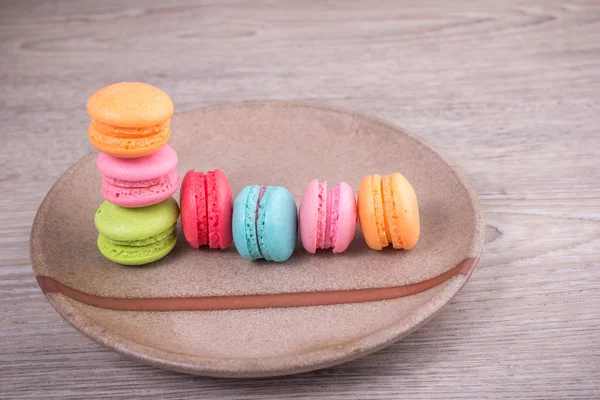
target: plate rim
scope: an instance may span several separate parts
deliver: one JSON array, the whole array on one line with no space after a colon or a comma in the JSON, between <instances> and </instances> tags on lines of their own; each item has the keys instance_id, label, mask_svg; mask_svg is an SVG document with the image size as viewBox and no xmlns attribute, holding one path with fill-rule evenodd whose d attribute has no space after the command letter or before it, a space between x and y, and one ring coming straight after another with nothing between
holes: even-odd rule
<instances>
[{"instance_id":1,"label":"plate rim","mask_svg":"<svg viewBox=\"0 0 600 400\"><path fill-rule=\"evenodd\" d=\"M83 335L104 346L122 355L158 367L174 371L197 375L232 378L247 378L279 376L306 372L341 364L370 354L408 335L431 319L458 294L469 279L470 275L457 275L454 279L463 280L456 289L446 293L442 291L414 311L410 316L421 316L410 323L407 329L399 327L400 321L371 333L337 345L303 353L290 355L258 358L221 358L192 355L169 351L145 345L105 327L86 314L79 313L73 305L74 300L68 298L64 295L42 291L48 301L61 317ZM316 109L348 115L387 127L401 133L423 146L448 166L461 185L466 191L475 215L476 225L471 239L475 250L475 265L479 259L484 246L485 228L479 198L468 180L460 170L442 154L426 141L403 128L395 124L365 113L332 106L298 101L275 101L249 101L210 105L177 113L179 115L210 111L221 108L234 108L254 106L292 106ZM87 159L95 155L96 151L92 150L81 158L59 177L45 196L39 207L33 222L30 238L30 259L35 277L40 275L38 267L45 262L39 246L41 239L40 227L48 207L48 200L57 186ZM430 304L444 294L446 299L441 301L440 305L424 313L418 311ZM477 268L476 264L471 271Z\"/></svg>"}]
</instances>

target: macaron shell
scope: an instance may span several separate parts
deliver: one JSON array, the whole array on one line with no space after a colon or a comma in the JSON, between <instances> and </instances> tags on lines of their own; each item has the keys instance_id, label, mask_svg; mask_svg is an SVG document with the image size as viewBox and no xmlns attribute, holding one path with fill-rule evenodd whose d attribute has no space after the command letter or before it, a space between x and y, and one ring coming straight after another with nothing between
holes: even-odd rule
<instances>
[{"instance_id":1,"label":"macaron shell","mask_svg":"<svg viewBox=\"0 0 600 400\"><path fill-rule=\"evenodd\" d=\"M179 208L176 201L172 197L160 203L151 206L139 208L124 208L111 203L105 200L98 209L95 215L94 222L99 233L113 240L124 241L136 241L152 237L158 235L173 226L177 221L179 214Z\"/></svg>"},{"instance_id":2,"label":"macaron shell","mask_svg":"<svg viewBox=\"0 0 600 400\"><path fill-rule=\"evenodd\" d=\"M171 118L174 110L173 102L165 92L154 86L138 82L122 82L102 88L90 97L87 104L87 109L90 117L102 123L119 127L147 127L159 124Z\"/></svg>"},{"instance_id":3,"label":"macaron shell","mask_svg":"<svg viewBox=\"0 0 600 400\"><path fill-rule=\"evenodd\" d=\"M347 183L341 182L339 185L339 199L337 207L337 218L332 217L332 225L335 223L334 229L336 230L335 239L335 243L333 243L333 253L340 253L346 250L354 238L356 232L357 214L357 207L355 195L353 189Z\"/></svg>"},{"instance_id":4,"label":"macaron shell","mask_svg":"<svg viewBox=\"0 0 600 400\"><path fill-rule=\"evenodd\" d=\"M206 199L207 211L206 211L208 222L208 243L210 248L220 248L220 226L221 222L218 207L219 199L218 201L217 185L214 171L208 171L206 174L206 178L205 182L206 186Z\"/></svg>"},{"instance_id":5,"label":"macaron shell","mask_svg":"<svg viewBox=\"0 0 600 400\"><path fill-rule=\"evenodd\" d=\"M266 187L259 204L259 213L257 225L260 249L265 259L280 262L284 261L290 258L295 248L297 237L297 208L294 199L288 190L282 187L275 186Z\"/></svg>"},{"instance_id":6,"label":"macaron shell","mask_svg":"<svg viewBox=\"0 0 600 400\"><path fill-rule=\"evenodd\" d=\"M135 158L123 158L115 157L105 153L99 153L96 162L97 167L102 174L115 179L134 182L155 179L165 175L177 167L178 157L174 149L170 145L166 145L157 151L147 156Z\"/></svg>"},{"instance_id":7,"label":"macaron shell","mask_svg":"<svg viewBox=\"0 0 600 400\"><path fill-rule=\"evenodd\" d=\"M234 244L239 254L243 257L249 260L255 260L262 257L258 244L256 230L256 212L258 196L261 188L260 186L253 185L247 186L239 193L234 202L232 218L232 231Z\"/></svg>"},{"instance_id":8,"label":"macaron shell","mask_svg":"<svg viewBox=\"0 0 600 400\"><path fill-rule=\"evenodd\" d=\"M220 242L219 248L223 249L229 247L233 240L232 233L232 221L233 201L229 182L225 174L220 170L216 169L214 173L218 201L217 208L219 222Z\"/></svg>"},{"instance_id":9,"label":"macaron shell","mask_svg":"<svg viewBox=\"0 0 600 400\"><path fill-rule=\"evenodd\" d=\"M378 216L376 216L373 192L373 175L369 175L362 179L359 189L358 202L358 212L361 229L366 242L369 247L376 250L381 250L382 248L378 226L384 224L383 217L378 222Z\"/></svg>"},{"instance_id":10,"label":"macaron shell","mask_svg":"<svg viewBox=\"0 0 600 400\"><path fill-rule=\"evenodd\" d=\"M141 265L156 261L164 257L173 249L176 244L177 238L176 232L174 232L162 241L148 245L136 247L124 245L116 244L109 242L104 235L100 234L97 241L97 245L104 257L116 263L123 265Z\"/></svg>"},{"instance_id":11,"label":"macaron shell","mask_svg":"<svg viewBox=\"0 0 600 400\"><path fill-rule=\"evenodd\" d=\"M317 179L310 181L305 190L301 202L299 214L299 231L302 244L306 251L310 253L316 253L317 235L317 223L319 216L318 209L319 199L318 201L319 184Z\"/></svg>"},{"instance_id":12,"label":"macaron shell","mask_svg":"<svg viewBox=\"0 0 600 400\"><path fill-rule=\"evenodd\" d=\"M394 202L396 210L395 216L396 222L403 248L407 250L412 248L417 244L420 234L420 221L417 197L413 187L407 179L401 173L394 173L390 175Z\"/></svg>"},{"instance_id":13,"label":"macaron shell","mask_svg":"<svg viewBox=\"0 0 600 400\"><path fill-rule=\"evenodd\" d=\"M180 197L181 216L182 228L186 240L193 248L199 248L198 231L197 200L195 193L196 191L195 174L195 170L190 170L185 175L181 186Z\"/></svg>"},{"instance_id":14,"label":"macaron shell","mask_svg":"<svg viewBox=\"0 0 600 400\"><path fill-rule=\"evenodd\" d=\"M386 220L385 205L383 201L383 181L382 176L375 174L372 177L372 188L373 200L375 215L375 219L377 226L377 230L379 237L380 247L385 247L389 244L390 240L388 229L388 225Z\"/></svg>"}]
</instances>

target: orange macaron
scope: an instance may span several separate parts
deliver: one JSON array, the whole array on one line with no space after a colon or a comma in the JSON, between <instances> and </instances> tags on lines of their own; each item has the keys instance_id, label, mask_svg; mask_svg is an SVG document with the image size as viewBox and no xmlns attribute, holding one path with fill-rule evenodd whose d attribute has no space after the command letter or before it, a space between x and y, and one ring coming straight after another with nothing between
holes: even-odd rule
<instances>
[{"instance_id":1,"label":"orange macaron","mask_svg":"<svg viewBox=\"0 0 600 400\"><path fill-rule=\"evenodd\" d=\"M411 249L416 245L420 234L420 224L417 198L414 189L407 179L401 173L394 173L383 177L379 175L368 175L361 181L358 197L358 210L360 225L365 239L369 247L376 250L380 250L391 243L395 249Z\"/></svg>"},{"instance_id":2,"label":"orange macaron","mask_svg":"<svg viewBox=\"0 0 600 400\"><path fill-rule=\"evenodd\" d=\"M88 101L87 106L88 113L92 119L88 132L91 143L99 150L115 157L130 158L148 155L156 151L166 144L170 135L170 120L174 110L173 102L167 94L158 88L144 83L134 82L123 82L104 87L92 95Z\"/></svg>"}]
</instances>

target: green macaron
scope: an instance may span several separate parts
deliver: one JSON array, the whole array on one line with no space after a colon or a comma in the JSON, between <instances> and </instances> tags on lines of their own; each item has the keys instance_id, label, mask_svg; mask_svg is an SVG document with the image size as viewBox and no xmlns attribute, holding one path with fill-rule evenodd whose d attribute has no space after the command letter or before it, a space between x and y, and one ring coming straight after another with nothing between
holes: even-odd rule
<instances>
[{"instance_id":1,"label":"green macaron","mask_svg":"<svg viewBox=\"0 0 600 400\"><path fill-rule=\"evenodd\" d=\"M104 201L97 210L94 221L99 234L97 244L102 254L108 259L116 263L126 265L141 265L155 261L165 256L172 250L176 243L176 231L175 227L179 214L179 208L176 201L172 197L157 204L146 207L136 208L126 208Z\"/></svg>"}]
</instances>

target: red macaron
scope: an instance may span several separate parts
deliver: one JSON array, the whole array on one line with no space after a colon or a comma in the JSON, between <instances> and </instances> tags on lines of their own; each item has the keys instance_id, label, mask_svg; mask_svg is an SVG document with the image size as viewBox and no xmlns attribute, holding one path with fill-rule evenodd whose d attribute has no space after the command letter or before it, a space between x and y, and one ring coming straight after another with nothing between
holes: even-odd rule
<instances>
[{"instance_id":1,"label":"red macaron","mask_svg":"<svg viewBox=\"0 0 600 400\"><path fill-rule=\"evenodd\" d=\"M207 245L211 248L225 249L232 243L232 216L233 204L229 182L225 174L217 169L206 173L189 170L183 180L181 189L180 202L182 226L185 238L190 245L195 248Z\"/></svg>"}]
</instances>

